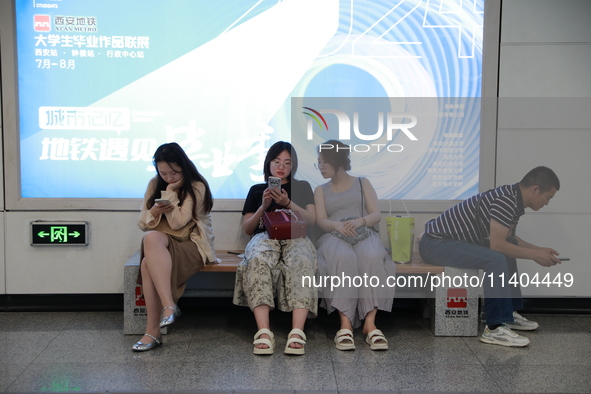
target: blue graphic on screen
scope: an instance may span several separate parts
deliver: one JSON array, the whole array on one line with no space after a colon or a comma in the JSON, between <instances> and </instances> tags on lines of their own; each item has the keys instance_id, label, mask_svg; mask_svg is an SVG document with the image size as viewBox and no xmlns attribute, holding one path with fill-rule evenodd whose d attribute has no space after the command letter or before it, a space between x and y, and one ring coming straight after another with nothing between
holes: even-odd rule
<instances>
[{"instance_id":1,"label":"blue graphic on screen","mask_svg":"<svg viewBox=\"0 0 591 394\"><path fill-rule=\"evenodd\" d=\"M142 198L148 180L155 174L151 157L160 143L179 142L209 182L215 199L244 199L251 185L263 181L263 162L267 148L280 139L294 142L300 159L297 177L315 185L325 182L313 168L318 143L338 135L319 134L307 140L299 102L309 99L322 106L321 98L427 98L411 105L428 106L438 119L418 118L418 144L404 143L401 154L352 155L354 171L371 178L380 198L445 200L466 198L478 191L481 75L483 1L434 1L242 0L215 2L200 0L140 0L91 2L38 0L16 3L21 171L22 198Z\"/></svg>"}]
</instances>

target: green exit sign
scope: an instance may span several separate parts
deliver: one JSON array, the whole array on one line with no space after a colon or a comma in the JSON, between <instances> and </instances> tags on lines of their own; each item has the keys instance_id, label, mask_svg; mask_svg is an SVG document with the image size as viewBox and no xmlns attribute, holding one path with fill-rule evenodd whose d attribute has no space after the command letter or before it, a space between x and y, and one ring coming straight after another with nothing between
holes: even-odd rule
<instances>
[{"instance_id":1,"label":"green exit sign","mask_svg":"<svg viewBox=\"0 0 591 394\"><path fill-rule=\"evenodd\" d=\"M31 245L35 246L39 245L64 246L73 246L88 245L87 232L88 222L32 222L31 224L32 238Z\"/></svg>"}]
</instances>

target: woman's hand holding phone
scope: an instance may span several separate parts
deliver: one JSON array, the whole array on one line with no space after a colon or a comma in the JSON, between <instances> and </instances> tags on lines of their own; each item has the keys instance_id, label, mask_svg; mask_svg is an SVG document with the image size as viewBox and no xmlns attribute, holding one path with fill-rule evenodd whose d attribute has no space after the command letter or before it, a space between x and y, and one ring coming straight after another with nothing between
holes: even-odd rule
<instances>
[{"instance_id":1,"label":"woman's hand holding phone","mask_svg":"<svg viewBox=\"0 0 591 394\"><path fill-rule=\"evenodd\" d=\"M273 198L271 195L270 191L268 188L264 190L262 198L262 207L263 211L266 211L269 207Z\"/></svg>"},{"instance_id":2,"label":"woman's hand holding phone","mask_svg":"<svg viewBox=\"0 0 591 394\"><path fill-rule=\"evenodd\" d=\"M286 191L281 188L281 178L277 177L270 176L268 179L268 186L265 191L264 196L266 194L272 198L278 205L285 206L289 203L289 196Z\"/></svg>"},{"instance_id":3,"label":"woman's hand holding phone","mask_svg":"<svg viewBox=\"0 0 591 394\"><path fill-rule=\"evenodd\" d=\"M169 200L163 199L156 199L155 202L154 206L150 209L152 216L156 217L164 213L172 210L173 206Z\"/></svg>"},{"instance_id":4,"label":"woman's hand holding phone","mask_svg":"<svg viewBox=\"0 0 591 394\"><path fill-rule=\"evenodd\" d=\"M283 189L279 191L275 189L271 189L269 188L264 192L267 193L275 202L275 203L283 207L284 207L289 204L290 199L288 193L284 190Z\"/></svg>"}]
</instances>

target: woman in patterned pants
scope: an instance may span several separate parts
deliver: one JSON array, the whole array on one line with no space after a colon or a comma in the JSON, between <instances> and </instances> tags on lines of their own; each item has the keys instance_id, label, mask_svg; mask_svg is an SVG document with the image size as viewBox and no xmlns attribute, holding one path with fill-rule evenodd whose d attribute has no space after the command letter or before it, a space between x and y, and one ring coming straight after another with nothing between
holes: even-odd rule
<instances>
[{"instance_id":1,"label":"woman in patterned pants","mask_svg":"<svg viewBox=\"0 0 591 394\"><path fill-rule=\"evenodd\" d=\"M281 208L297 210L309 226L314 224L316 218L313 193L310 185L304 181L299 181L293 178L297 170L297 155L290 143L279 141L270 148L265 158L264 167L265 181L271 176L281 178L281 190L269 189L266 183L252 186L246 199L243 211L243 231L252 237L245 250L245 257L238 267L233 302L237 305L250 307L254 314L258 329L254 339L253 353L259 355L268 355L274 352L274 336L270 329L269 314L270 310L276 307L285 312L292 312L292 329L288 336L284 354L301 355L305 353L306 337L303 330L308 315L317 316L317 290L311 286L304 286L302 278L307 277L311 278L316 274L317 263L315 247L308 237L282 240L270 239L262 220L264 212L274 211Z\"/></svg>"}]
</instances>

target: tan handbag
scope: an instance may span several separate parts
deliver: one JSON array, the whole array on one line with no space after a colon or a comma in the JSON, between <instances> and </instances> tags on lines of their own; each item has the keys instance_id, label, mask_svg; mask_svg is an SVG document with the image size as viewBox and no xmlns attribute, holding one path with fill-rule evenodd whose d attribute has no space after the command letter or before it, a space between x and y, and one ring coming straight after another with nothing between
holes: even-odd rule
<instances>
[{"instance_id":1,"label":"tan handbag","mask_svg":"<svg viewBox=\"0 0 591 394\"><path fill-rule=\"evenodd\" d=\"M182 228L177 230L173 230L171 229L165 216L163 216L158 224L153 230L162 232L169 235L174 239L180 242L185 242L190 240L190 235L193 229L197 224L192 220L188 223Z\"/></svg>"}]
</instances>

